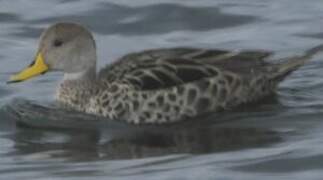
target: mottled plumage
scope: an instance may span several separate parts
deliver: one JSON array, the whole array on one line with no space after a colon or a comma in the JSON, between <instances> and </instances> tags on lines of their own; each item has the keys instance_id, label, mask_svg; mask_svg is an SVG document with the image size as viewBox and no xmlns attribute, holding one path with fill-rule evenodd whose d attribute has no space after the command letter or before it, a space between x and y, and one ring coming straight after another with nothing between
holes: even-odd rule
<instances>
[{"instance_id":1,"label":"mottled plumage","mask_svg":"<svg viewBox=\"0 0 323 180\"><path fill-rule=\"evenodd\" d=\"M186 48L174 48L172 49L161 49L151 50L130 54L123 57L100 71L96 84L100 85L95 93L91 97L89 105L85 103L79 110L104 116L114 119L126 120L128 122L137 124L150 123L165 123L174 122L187 119L203 113L220 111L229 109L242 104L258 100L274 92L277 84L291 71L300 66L307 57L294 57L292 61L297 63L292 65L288 62L281 64L269 64L263 60L270 55L270 53L261 51L252 51L232 52L220 50L210 50ZM70 105L77 108L82 103L78 102L71 102ZM288 65L288 69L280 73L279 69ZM70 97L59 98L60 101L64 101ZM72 85L71 92L78 86Z\"/></svg>"},{"instance_id":2,"label":"mottled plumage","mask_svg":"<svg viewBox=\"0 0 323 180\"><path fill-rule=\"evenodd\" d=\"M65 77L57 92L57 100L69 108L114 119L136 124L155 124L175 122L191 118L200 114L228 110L242 104L258 100L274 92L277 84L293 71L302 65L316 53L321 50L321 46L311 49L302 56L292 57L274 64L264 60L272 53L261 51L251 51L231 52L223 50L212 50L189 48L179 48L150 50L129 54L109 65L96 74L95 66L82 64L86 56L89 60L89 64L96 64L96 55L94 41L90 32L80 25L69 23L58 23L45 31L40 43L46 46L56 40L55 35L63 42L62 48L71 48L71 52L61 55L68 61L69 53L75 58L77 53L82 60L78 63L65 63L70 68L65 68L64 60L59 60L60 67L56 69L65 72ZM43 53L49 59L54 59L48 48ZM87 44L85 49L79 39L93 43L93 47ZM54 68L56 64L51 60L49 64Z\"/></svg>"}]
</instances>

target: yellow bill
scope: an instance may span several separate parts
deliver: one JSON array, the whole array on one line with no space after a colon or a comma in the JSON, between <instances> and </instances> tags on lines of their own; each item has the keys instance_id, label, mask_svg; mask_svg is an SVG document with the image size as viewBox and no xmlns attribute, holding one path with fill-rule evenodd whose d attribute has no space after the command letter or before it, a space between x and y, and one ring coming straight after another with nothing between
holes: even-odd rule
<instances>
[{"instance_id":1,"label":"yellow bill","mask_svg":"<svg viewBox=\"0 0 323 180\"><path fill-rule=\"evenodd\" d=\"M48 71L48 67L45 63L41 53L38 53L35 60L34 61L31 65L20 72L10 77L10 79L8 82L8 83L12 83L19 82L29 79L35 76L37 76L44 73Z\"/></svg>"}]
</instances>

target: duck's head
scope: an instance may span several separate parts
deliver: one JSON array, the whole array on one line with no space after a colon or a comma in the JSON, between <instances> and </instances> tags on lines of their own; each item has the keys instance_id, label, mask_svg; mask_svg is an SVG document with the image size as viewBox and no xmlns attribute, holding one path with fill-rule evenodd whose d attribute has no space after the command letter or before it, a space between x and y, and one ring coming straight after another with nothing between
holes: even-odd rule
<instances>
[{"instance_id":1,"label":"duck's head","mask_svg":"<svg viewBox=\"0 0 323 180\"><path fill-rule=\"evenodd\" d=\"M47 72L50 71L61 71L68 74L80 73L85 72L91 69L95 69L96 63L96 53L95 42L92 35L87 29L80 25L73 23L58 23L51 26L43 32L40 38L39 46L34 61L26 68L20 72L10 77L9 83L18 82L23 81Z\"/></svg>"}]
</instances>

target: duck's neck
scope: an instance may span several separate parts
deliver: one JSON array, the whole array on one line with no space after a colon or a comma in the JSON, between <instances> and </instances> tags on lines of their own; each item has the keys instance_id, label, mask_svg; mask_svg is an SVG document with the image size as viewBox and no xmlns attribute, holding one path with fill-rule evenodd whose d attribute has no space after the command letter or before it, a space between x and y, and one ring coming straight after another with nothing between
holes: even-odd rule
<instances>
[{"instance_id":1,"label":"duck's neck","mask_svg":"<svg viewBox=\"0 0 323 180\"><path fill-rule=\"evenodd\" d=\"M59 89L58 90L56 99L60 102L74 109L82 111L89 102L89 100L92 95L96 91L98 87L97 88L96 68L94 67L84 72L72 73L65 73L64 76L63 81L60 85Z\"/></svg>"},{"instance_id":2,"label":"duck's neck","mask_svg":"<svg viewBox=\"0 0 323 180\"><path fill-rule=\"evenodd\" d=\"M90 82L96 79L96 69L94 68L90 68L92 69L83 72L67 73L65 73L63 79L63 83L66 82L85 82L89 81Z\"/></svg>"}]
</instances>

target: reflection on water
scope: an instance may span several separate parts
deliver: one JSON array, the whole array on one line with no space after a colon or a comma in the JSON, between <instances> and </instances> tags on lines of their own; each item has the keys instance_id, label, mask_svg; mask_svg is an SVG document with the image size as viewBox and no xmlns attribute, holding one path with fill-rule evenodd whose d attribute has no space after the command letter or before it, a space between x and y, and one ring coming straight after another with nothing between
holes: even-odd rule
<instances>
[{"instance_id":1,"label":"reflection on water","mask_svg":"<svg viewBox=\"0 0 323 180\"><path fill-rule=\"evenodd\" d=\"M61 150L62 153L73 154L73 157L68 157L76 160L83 159L116 159L141 158L174 154L200 154L241 149L253 147L258 147L280 141L282 139L277 132L261 128L255 128L223 127L198 125L191 123L157 126L142 126L128 125L121 122L117 122L77 112L68 111L52 106L41 106L25 100L16 99L11 105L5 108L7 113L12 116L11 119L15 119L19 126L24 127L11 138L15 141L15 147L18 153L29 153L53 151ZM53 143L53 136L56 137Z\"/></svg>"},{"instance_id":2,"label":"reflection on water","mask_svg":"<svg viewBox=\"0 0 323 180\"><path fill-rule=\"evenodd\" d=\"M53 132L49 131L29 129L24 128L10 138L15 142L15 146L16 152L11 152L20 155L27 155L44 152L49 152L50 158L64 158L75 161L103 160L104 159L124 159L143 158L161 156L176 154L201 154L237 150L254 147L259 147L273 143L281 140L278 134L272 131L260 129L246 128L209 128L187 129L180 129L158 133L147 130L138 131L131 134L133 137L128 136L124 137L120 136L111 140L111 136L97 132L61 132L57 130ZM55 136L54 140L51 136Z\"/></svg>"},{"instance_id":3,"label":"reflection on water","mask_svg":"<svg viewBox=\"0 0 323 180\"><path fill-rule=\"evenodd\" d=\"M158 127L149 126L135 127L118 122L102 120L91 116L59 109L46 104L53 101L52 97L61 74L53 73L28 82L15 85L5 85L9 75L30 63L37 48L37 40L43 28L56 21L73 21L81 23L90 28L94 33L98 49L99 65L107 64L127 53L152 48L182 46L229 49L261 49L273 51L278 58L302 53L307 49L322 43L322 16L323 8L321 0L276 0L268 1L248 0L244 1L232 0L223 1L217 0L194 1L170 0L157 1L139 0L99 0L95 1L75 0L43 0L36 3L24 0L15 1L0 1L0 145L0 178L15 179L134 179L244 179L252 180L269 179L321 179L323 164L322 158L323 146L322 137L323 97L321 96L323 87L322 54L316 56L310 62L287 78L279 87L277 95L252 106L242 107L231 112L198 118L187 123ZM16 97L22 97L36 101L17 101ZM16 128L17 119L21 127Z\"/></svg>"}]
</instances>

